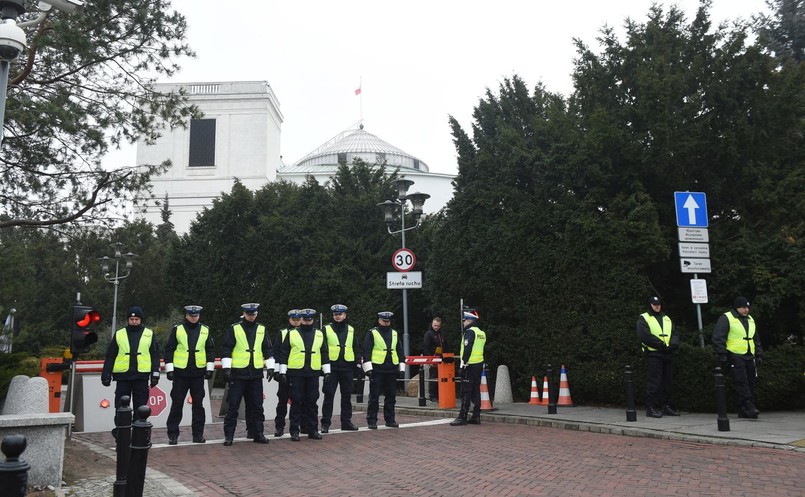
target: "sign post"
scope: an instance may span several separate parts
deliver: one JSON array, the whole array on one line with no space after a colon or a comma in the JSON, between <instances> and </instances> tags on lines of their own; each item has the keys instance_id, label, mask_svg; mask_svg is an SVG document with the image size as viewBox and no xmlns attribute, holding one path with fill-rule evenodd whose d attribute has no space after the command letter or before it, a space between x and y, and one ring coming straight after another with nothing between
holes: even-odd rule
<instances>
[{"instance_id":1,"label":"sign post","mask_svg":"<svg viewBox=\"0 0 805 497\"><path fill-rule=\"evenodd\" d=\"M703 328L701 312L701 303L708 303L706 281L698 279L698 273L708 273L712 272L710 259L708 223L706 196L704 192L689 192L674 192L675 208L679 239L678 247L680 259L680 272L685 273L692 273L694 278L690 280L692 301L696 306L698 328L701 348L704 348Z\"/></svg>"}]
</instances>

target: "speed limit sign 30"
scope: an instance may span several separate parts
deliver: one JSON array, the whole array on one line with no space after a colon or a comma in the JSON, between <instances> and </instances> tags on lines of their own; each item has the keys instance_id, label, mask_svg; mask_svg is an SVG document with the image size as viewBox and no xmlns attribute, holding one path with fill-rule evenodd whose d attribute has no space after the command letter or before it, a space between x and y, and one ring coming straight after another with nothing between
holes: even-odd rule
<instances>
[{"instance_id":1,"label":"speed limit sign 30","mask_svg":"<svg viewBox=\"0 0 805 497\"><path fill-rule=\"evenodd\" d=\"M405 248L401 248L394 253L392 257L392 266L398 271L403 272L407 272L414 268L416 264L416 255L409 249Z\"/></svg>"}]
</instances>

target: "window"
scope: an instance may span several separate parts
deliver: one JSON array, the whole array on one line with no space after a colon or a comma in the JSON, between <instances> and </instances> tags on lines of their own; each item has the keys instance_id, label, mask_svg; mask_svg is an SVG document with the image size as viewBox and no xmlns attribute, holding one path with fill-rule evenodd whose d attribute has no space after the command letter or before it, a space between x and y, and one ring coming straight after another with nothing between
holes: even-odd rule
<instances>
[{"instance_id":1,"label":"window","mask_svg":"<svg viewBox=\"0 0 805 497\"><path fill-rule=\"evenodd\" d=\"M347 160L347 153L338 153L337 159L339 164L346 164Z\"/></svg>"},{"instance_id":2,"label":"window","mask_svg":"<svg viewBox=\"0 0 805 497\"><path fill-rule=\"evenodd\" d=\"M420 163L418 159L414 159L413 162L413 168L419 170L420 168Z\"/></svg>"},{"instance_id":3,"label":"window","mask_svg":"<svg viewBox=\"0 0 805 497\"><path fill-rule=\"evenodd\" d=\"M189 167L215 167L215 149L216 119L192 119L190 125L190 139L189 162Z\"/></svg>"}]
</instances>

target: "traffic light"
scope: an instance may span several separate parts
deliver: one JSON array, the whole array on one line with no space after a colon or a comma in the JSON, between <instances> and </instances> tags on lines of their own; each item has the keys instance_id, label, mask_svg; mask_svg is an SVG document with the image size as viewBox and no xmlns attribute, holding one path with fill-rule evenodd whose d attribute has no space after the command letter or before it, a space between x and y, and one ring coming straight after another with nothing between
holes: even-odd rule
<instances>
[{"instance_id":1,"label":"traffic light","mask_svg":"<svg viewBox=\"0 0 805 497\"><path fill-rule=\"evenodd\" d=\"M85 353L89 352L90 346L98 341L98 335L91 327L100 320L100 313L92 307L80 305L75 305L73 308L73 314L70 345L71 353L75 356L81 353Z\"/></svg>"}]
</instances>

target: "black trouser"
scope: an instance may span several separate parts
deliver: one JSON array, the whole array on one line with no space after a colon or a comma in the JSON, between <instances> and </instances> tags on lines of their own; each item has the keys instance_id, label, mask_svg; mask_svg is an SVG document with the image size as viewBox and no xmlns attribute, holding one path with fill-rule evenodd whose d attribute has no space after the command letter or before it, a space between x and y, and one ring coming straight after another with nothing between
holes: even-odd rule
<instances>
[{"instance_id":1,"label":"black trouser","mask_svg":"<svg viewBox=\"0 0 805 497\"><path fill-rule=\"evenodd\" d=\"M290 423L290 431L292 435L298 435L300 431L300 426L307 427L311 433L318 429L318 409L317 402L319 395L319 376L288 376L288 380L290 396L292 400L289 419Z\"/></svg>"},{"instance_id":2,"label":"black trouser","mask_svg":"<svg viewBox=\"0 0 805 497\"><path fill-rule=\"evenodd\" d=\"M134 413L134 419L137 419L136 415L137 407L148 404L149 390L149 377L132 380L116 380L115 397L115 408L120 407L120 398L123 396L130 396L130 404Z\"/></svg>"},{"instance_id":3,"label":"black trouser","mask_svg":"<svg viewBox=\"0 0 805 497\"><path fill-rule=\"evenodd\" d=\"M179 376L174 376L173 385L170 393L172 404L166 424L167 428L167 433L169 438L178 438L180 431L179 425L182 419L184 402L189 390L192 401L191 407L192 413L191 429L193 438L199 438L203 436L206 417L203 401L205 397L204 382L204 378L203 373L199 375L191 377Z\"/></svg>"},{"instance_id":4,"label":"black trouser","mask_svg":"<svg viewBox=\"0 0 805 497\"><path fill-rule=\"evenodd\" d=\"M429 398L432 400L438 400L438 367L435 363L431 365L427 366L428 372L428 379L432 380L428 382L428 386Z\"/></svg>"},{"instance_id":5,"label":"black trouser","mask_svg":"<svg viewBox=\"0 0 805 497\"><path fill-rule=\"evenodd\" d=\"M229 385L228 396L228 410L224 422L224 430L225 438L230 439L234 438L234 435L237 424L239 406L242 398L245 400L245 415L247 426L247 430L253 438L262 435L264 431L262 398L263 394L262 382L262 378L258 377L253 379L235 379L233 383Z\"/></svg>"},{"instance_id":6,"label":"black trouser","mask_svg":"<svg viewBox=\"0 0 805 497\"><path fill-rule=\"evenodd\" d=\"M386 423L395 422L396 388L397 388L396 381L398 376L396 372L381 372L373 371L370 381L370 388L369 399L367 409L367 422L371 424L377 423L379 407L379 397L382 393L384 397L383 415Z\"/></svg>"},{"instance_id":7,"label":"black trouser","mask_svg":"<svg viewBox=\"0 0 805 497\"><path fill-rule=\"evenodd\" d=\"M341 409L340 418L342 426L351 422L352 412L352 407L351 398L353 387L352 370L334 370L330 375L327 382L323 384L324 400L323 399L321 426L330 426L336 389L340 386L340 392L341 398L340 405Z\"/></svg>"},{"instance_id":8,"label":"black trouser","mask_svg":"<svg viewBox=\"0 0 805 497\"><path fill-rule=\"evenodd\" d=\"M287 382L282 382L278 381L277 401L275 423L275 429L284 429L286 423L285 420L288 410L289 392L289 387Z\"/></svg>"},{"instance_id":9,"label":"black trouser","mask_svg":"<svg viewBox=\"0 0 805 497\"><path fill-rule=\"evenodd\" d=\"M672 357L667 354L649 352L646 354L647 364L646 395L646 407L656 407L661 408L672 405L672 398L673 364Z\"/></svg>"},{"instance_id":10,"label":"black trouser","mask_svg":"<svg viewBox=\"0 0 805 497\"><path fill-rule=\"evenodd\" d=\"M738 395L739 406L743 406L746 402L752 402L756 383L756 370L754 356L743 356L730 353L729 356L732 374L735 384L735 388Z\"/></svg>"},{"instance_id":11,"label":"black trouser","mask_svg":"<svg viewBox=\"0 0 805 497\"><path fill-rule=\"evenodd\" d=\"M461 405L459 413L459 417L466 419L470 408L470 403L473 403L472 418L480 418L480 391L481 379L483 371L483 362L466 366L464 375L461 384Z\"/></svg>"}]
</instances>

